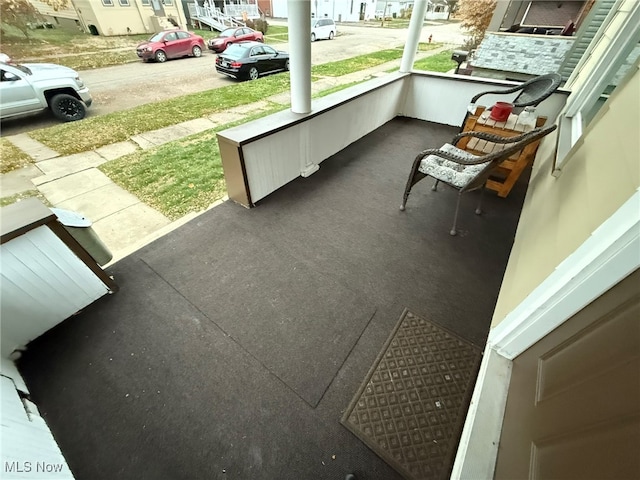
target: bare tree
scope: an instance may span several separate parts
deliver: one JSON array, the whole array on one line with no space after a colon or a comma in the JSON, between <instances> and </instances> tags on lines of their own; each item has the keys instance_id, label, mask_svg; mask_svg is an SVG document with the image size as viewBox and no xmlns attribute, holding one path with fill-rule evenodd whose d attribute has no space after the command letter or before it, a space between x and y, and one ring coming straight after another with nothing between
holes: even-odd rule
<instances>
[{"instance_id":1,"label":"bare tree","mask_svg":"<svg viewBox=\"0 0 640 480\"><path fill-rule=\"evenodd\" d=\"M459 0L458 16L461 20L461 25L468 33L469 38L464 46L470 51L476 48L482 41L489 25L495 8L497 3L496 0Z\"/></svg>"}]
</instances>

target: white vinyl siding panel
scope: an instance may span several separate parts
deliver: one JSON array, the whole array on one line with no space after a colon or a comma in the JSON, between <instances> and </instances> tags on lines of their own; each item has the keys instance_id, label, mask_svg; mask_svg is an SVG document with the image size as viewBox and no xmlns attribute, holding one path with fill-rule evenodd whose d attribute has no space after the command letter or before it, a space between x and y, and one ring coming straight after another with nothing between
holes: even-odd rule
<instances>
[{"instance_id":1,"label":"white vinyl siding panel","mask_svg":"<svg viewBox=\"0 0 640 480\"><path fill-rule=\"evenodd\" d=\"M27 343L99 298L109 292L107 287L47 226L41 226L2 245L0 251L2 260L0 309L2 318L2 333L1 348L3 357L9 355L14 349Z\"/></svg>"},{"instance_id":2,"label":"white vinyl siding panel","mask_svg":"<svg viewBox=\"0 0 640 480\"><path fill-rule=\"evenodd\" d=\"M0 392L2 417L1 428L1 445L2 480L41 480L49 478L59 480L70 480L74 478L54 438L45 422L40 416L34 405L29 402L24 403L20 396L12 379L5 376L0 376Z\"/></svg>"}]
</instances>

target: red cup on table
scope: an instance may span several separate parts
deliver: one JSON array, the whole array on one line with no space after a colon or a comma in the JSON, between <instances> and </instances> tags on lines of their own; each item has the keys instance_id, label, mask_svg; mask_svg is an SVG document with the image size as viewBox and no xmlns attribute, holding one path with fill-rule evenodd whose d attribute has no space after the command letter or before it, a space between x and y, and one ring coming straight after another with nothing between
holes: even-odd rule
<instances>
[{"instance_id":1,"label":"red cup on table","mask_svg":"<svg viewBox=\"0 0 640 480\"><path fill-rule=\"evenodd\" d=\"M510 103L506 102L496 102L494 106L491 109L490 118L498 122L503 122L507 120L512 112L514 107L514 105Z\"/></svg>"}]
</instances>

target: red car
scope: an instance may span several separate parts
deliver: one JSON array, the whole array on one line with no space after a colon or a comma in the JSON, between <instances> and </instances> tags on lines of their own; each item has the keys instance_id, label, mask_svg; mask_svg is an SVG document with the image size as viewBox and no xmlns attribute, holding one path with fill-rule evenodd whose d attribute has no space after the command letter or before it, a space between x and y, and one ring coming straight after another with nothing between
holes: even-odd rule
<instances>
[{"instance_id":1,"label":"red car","mask_svg":"<svg viewBox=\"0 0 640 480\"><path fill-rule=\"evenodd\" d=\"M168 59L188 56L201 57L204 47L204 41L202 37L183 30L170 30L157 33L148 40L138 45L136 51L137 55L144 61L154 60L158 62L164 62Z\"/></svg>"},{"instance_id":2,"label":"red car","mask_svg":"<svg viewBox=\"0 0 640 480\"><path fill-rule=\"evenodd\" d=\"M229 28L221 32L219 36L216 38L208 40L208 48L218 53L222 52L231 44L244 41L257 41L262 43L264 41L262 32L246 27L239 27L235 28Z\"/></svg>"}]
</instances>

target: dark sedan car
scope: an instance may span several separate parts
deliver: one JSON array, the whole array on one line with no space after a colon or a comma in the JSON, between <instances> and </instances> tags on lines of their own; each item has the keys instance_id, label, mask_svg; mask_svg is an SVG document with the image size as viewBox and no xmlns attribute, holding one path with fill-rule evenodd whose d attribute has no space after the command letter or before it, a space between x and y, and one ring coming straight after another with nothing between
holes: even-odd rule
<instances>
[{"instance_id":1,"label":"dark sedan car","mask_svg":"<svg viewBox=\"0 0 640 480\"><path fill-rule=\"evenodd\" d=\"M262 44L258 42L242 42L232 45L226 49L224 53L218 55L216 59L216 71L225 75L238 79L248 79L255 80L260 76L272 73L289 70L289 53L275 50L272 46Z\"/></svg>"},{"instance_id":2,"label":"dark sedan car","mask_svg":"<svg viewBox=\"0 0 640 480\"><path fill-rule=\"evenodd\" d=\"M136 49L137 55L144 61L155 60L159 62L164 62L168 59L189 56L200 57L204 48L204 41L202 37L183 30L170 30L159 32L152 36L149 40L138 45Z\"/></svg>"},{"instance_id":3,"label":"dark sedan car","mask_svg":"<svg viewBox=\"0 0 640 480\"><path fill-rule=\"evenodd\" d=\"M263 42L263 35L260 31L256 31L248 27L239 27L237 28L229 28L222 31L218 37L208 40L208 48L218 53L225 51L231 44L238 43L244 41L254 41Z\"/></svg>"}]
</instances>

